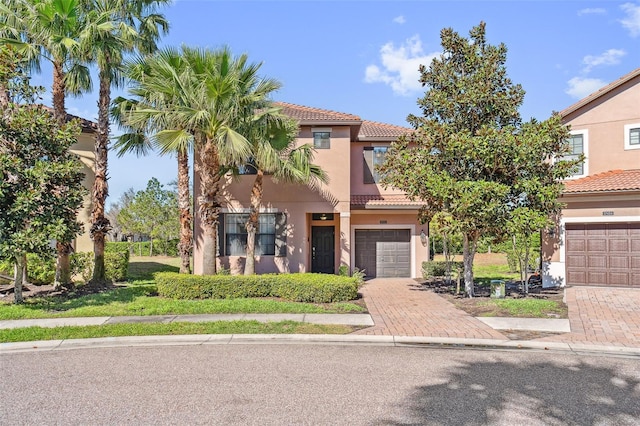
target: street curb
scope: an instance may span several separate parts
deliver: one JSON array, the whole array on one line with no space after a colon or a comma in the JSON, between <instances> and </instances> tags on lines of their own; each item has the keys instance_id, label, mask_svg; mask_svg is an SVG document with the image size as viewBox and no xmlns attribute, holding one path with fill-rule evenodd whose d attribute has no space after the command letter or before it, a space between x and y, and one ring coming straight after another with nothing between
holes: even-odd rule
<instances>
[{"instance_id":1,"label":"street curb","mask_svg":"<svg viewBox=\"0 0 640 426\"><path fill-rule=\"evenodd\" d=\"M488 350L529 350L570 353L578 355L616 356L640 358L640 348L613 346L604 346L570 343L483 339L466 339L413 336L388 336L305 334L292 335L272 334L236 334L232 335L187 335L165 336L137 336L21 342L0 343L0 355L29 352L47 352L78 349L167 346L187 346L240 344L306 344L417 347Z\"/></svg>"}]
</instances>

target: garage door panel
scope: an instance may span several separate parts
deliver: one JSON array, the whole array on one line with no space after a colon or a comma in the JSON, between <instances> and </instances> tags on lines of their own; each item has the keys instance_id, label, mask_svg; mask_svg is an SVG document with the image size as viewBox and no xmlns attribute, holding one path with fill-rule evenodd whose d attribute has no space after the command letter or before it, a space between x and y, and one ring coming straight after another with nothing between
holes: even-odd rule
<instances>
[{"instance_id":1,"label":"garage door panel","mask_svg":"<svg viewBox=\"0 0 640 426\"><path fill-rule=\"evenodd\" d=\"M587 260L586 262L587 257L583 255L568 255L567 258L567 265L571 267L584 268L587 264Z\"/></svg>"},{"instance_id":2,"label":"garage door panel","mask_svg":"<svg viewBox=\"0 0 640 426\"><path fill-rule=\"evenodd\" d=\"M613 273L609 273L608 280L609 278L609 284L613 285L622 286L630 286L629 275L631 275L627 272L611 272Z\"/></svg>"},{"instance_id":3,"label":"garage door panel","mask_svg":"<svg viewBox=\"0 0 640 426\"><path fill-rule=\"evenodd\" d=\"M566 224L566 250L565 254L567 285L601 285L624 286L640 286L640 223L631 223L599 224Z\"/></svg>"},{"instance_id":4,"label":"garage door panel","mask_svg":"<svg viewBox=\"0 0 640 426\"><path fill-rule=\"evenodd\" d=\"M587 240L587 251L592 252L606 252L607 250L607 240L605 239L591 239Z\"/></svg>"}]
</instances>

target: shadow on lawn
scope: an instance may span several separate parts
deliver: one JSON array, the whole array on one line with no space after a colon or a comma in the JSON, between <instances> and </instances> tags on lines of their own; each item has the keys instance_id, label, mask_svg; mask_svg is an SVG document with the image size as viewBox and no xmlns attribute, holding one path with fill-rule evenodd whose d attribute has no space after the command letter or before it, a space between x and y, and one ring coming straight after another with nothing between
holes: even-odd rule
<instances>
[{"instance_id":1,"label":"shadow on lawn","mask_svg":"<svg viewBox=\"0 0 640 426\"><path fill-rule=\"evenodd\" d=\"M130 281L141 280L154 280L154 273L159 272L179 272L179 267L170 265L163 263L151 261L144 261L142 262L130 262L128 272L128 278Z\"/></svg>"},{"instance_id":2,"label":"shadow on lawn","mask_svg":"<svg viewBox=\"0 0 640 426\"><path fill-rule=\"evenodd\" d=\"M640 377L636 371L632 376L616 371L615 361L611 367L595 366L583 361L578 361L564 363L555 361L519 364L503 361L464 363L452 370L438 383L418 387L399 407L410 415L412 422L398 422L393 419L385 420L382 424L454 424L459 425L509 423L508 416L512 416L510 422L515 425L536 420L542 424L568 424L579 425L609 424L626 425L637 424L640 414Z\"/></svg>"}]
</instances>

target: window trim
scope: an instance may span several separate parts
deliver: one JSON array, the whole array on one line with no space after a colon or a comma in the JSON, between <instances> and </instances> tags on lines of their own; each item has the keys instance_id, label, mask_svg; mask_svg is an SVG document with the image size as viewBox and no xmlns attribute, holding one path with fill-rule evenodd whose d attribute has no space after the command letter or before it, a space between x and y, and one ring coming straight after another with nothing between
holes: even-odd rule
<instances>
[{"instance_id":1,"label":"window trim","mask_svg":"<svg viewBox=\"0 0 640 426\"><path fill-rule=\"evenodd\" d=\"M566 178L566 180L570 180L579 179L585 177L589 175L588 166L588 151L589 141L588 132L587 128L582 130L571 130L569 135L582 135L583 139L583 153L584 157L582 174L577 174Z\"/></svg>"},{"instance_id":2,"label":"window trim","mask_svg":"<svg viewBox=\"0 0 640 426\"><path fill-rule=\"evenodd\" d=\"M624 144L625 142L624 149L627 150L640 149L640 143L638 144L632 145L630 142L631 130L634 129L640 129L640 123L633 123L629 124L624 125Z\"/></svg>"}]
</instances>

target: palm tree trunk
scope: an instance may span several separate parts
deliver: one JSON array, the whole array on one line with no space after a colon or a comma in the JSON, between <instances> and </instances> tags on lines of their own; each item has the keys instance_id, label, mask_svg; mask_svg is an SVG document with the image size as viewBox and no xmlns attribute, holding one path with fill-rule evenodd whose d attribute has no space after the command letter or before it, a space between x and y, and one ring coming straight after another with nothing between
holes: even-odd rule
<instances>
[{"instance_id":1,"label":"palm tree trunk","mask_svg":"<svg viewBox=\"0 0 640 426\"><path fill-rule=\"evenodd\" d=\"M179 253L181 260L180 269L180 273L191 274L191 269L190 262L192 246L192 217L190 209L189 171L188 153L185 151L178 151L178 202L180 218L180 241L178 247Z\"/></svg>"},{"instance_id":2,"label":"palm tree trunk","mask_svg":"<svg viewBox=\"0 0 640 426\"><path fill-rule=\"evenodd\" d=\"M52 96L54 111L54 118L59 126L63 126L66 122L64 69L61 62L54 61L53 66L53 79ZM54 288L58 289L63 286L71 283L70 260L70 255L72 248L70 241L56 241L56 248L57 255L56 264L56 268L54 284Z\"/></svg>"},{"instance_id":3,"label":"palm tree trunk","mask_svg":"<svg viewBox=\"0 0 640 426\"><path fill-rule=\"evenodd\" d=\"M216 274L217 270L216 258L219 216L221 207L217 198L220 190L220 166L217 148L213 140L207 139L205 144L200 147L199 151L201 162L200 168L201 186L201 194L198 199L198 203L199 211L203 233L203 275L211 275Z\"/></svg>"},{"instance_id":4,"label":"palm tree trunk","mask_svg":"<svg viewBox=\"0 0 640 426\"><path fill-rule=\"evenodd\" d=\"M23 284L26 279L25 272L27 260L26 257L26 253L22 253L15 256L16 261L14 271L14 300L17 305L23 303L23 296L22 292L23 288Z\"/></svg>"},{"instance_id":5,"label":"palm tree trunk","mask_svg":"<svg viewBox=\"0 0 640 426\"><path fill-rule=\"evenodd\" d=\"M258 169L257 172L252 189L250 203L250 211L248 220L246 224L247 236L246 258L244 274L247 275L251 275L255 274L255 252L256 236L259 218L259 210L263 194L263 170Z\"/></svg>"},{"instance_id":6,"label":"palm tree trunk","mask_svg":"<svg viewBox=\"0 0 640 426\"><path fill-rule=\"evenodd\" d=\"M100 70L99 76L100 84L98 106L99 106L97 131L95 147L95 179L93 187L92 200L93 204L92 213L92 226L90 231L94 244L94 266L92 282L99 284L106 280L104 260L105 240L106 235L110 229L110 222L105 216L105 205L108 192L107 174L108 160L109 113L110 99L110 79L106 71Z\"/></svg>"}]
</instances>

